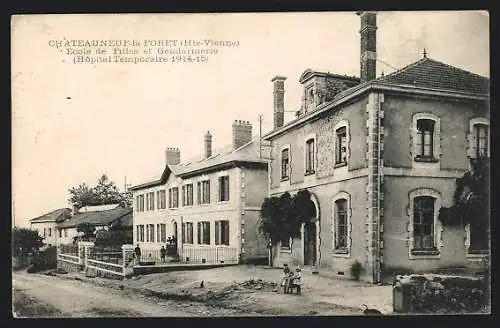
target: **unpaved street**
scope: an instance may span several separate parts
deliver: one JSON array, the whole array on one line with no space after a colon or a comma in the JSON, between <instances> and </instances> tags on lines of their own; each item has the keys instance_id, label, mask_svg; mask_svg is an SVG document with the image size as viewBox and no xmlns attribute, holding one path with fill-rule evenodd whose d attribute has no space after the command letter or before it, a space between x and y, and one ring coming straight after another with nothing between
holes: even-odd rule
<instances>
[{"instance_id":1,"label":"unpaved street","mask_svg":"<svg viewBox=\"0 0 500 328\"><path fill-rule=\"evenodd\" d=\"M16 291L20 291L17 297L20 302L30 301L46 308L53 308L60 312L56 316L69 317L98 317L135 316L139 317L192 316L216 316L242 315L229 310L208 308L200 304L191 304L187 302L162 301L158 299L132 295L128 295L123 292L104 287L95 286L78 281L66 280L41 274L29 274L22 272L15 272L13 276L13 282L14 298L16 298ZM23 316L22 311L20 311L16 316ZM17 309L13 309L14 314Z\"/></svg>"}]
</instances>

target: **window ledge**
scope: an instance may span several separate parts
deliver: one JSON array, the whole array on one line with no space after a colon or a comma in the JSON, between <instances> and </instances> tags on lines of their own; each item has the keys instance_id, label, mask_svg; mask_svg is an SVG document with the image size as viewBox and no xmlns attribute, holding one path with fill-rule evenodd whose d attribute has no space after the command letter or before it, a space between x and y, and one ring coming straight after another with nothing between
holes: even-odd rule
<instances>
[{"instance_id":1,"label":"window ledge","mask_svg":"<svg viewBox=\"0 0 500 328\"><path fill-rule=\"evenodd\" d=\"M489 256L490 252L489 250L471 250L469 249L466 254L466 257L469 258L479 258L481 259L485 257Z\"/></svg>"},{"instance_id":2,"label":"window ledge","mask_svg":"<svg viewBox=\"0 0 500 328\"><path fill-rule=\"evenodd\" d=\"M291 249L289 248L280 248L280 253L291 253Z\"/></svg>"},{"instance_id":3,"label":"window ledge","mask_svg":"<svg viewBox=\"0 0 500 328\"><path fill-rule=\"evenodd\" d=\"M283 177L285 178L281 178L280 181L280 182L289 181L289 177Z\"/></svg>"},{"instance_id":4,"label":"window ledge","mask_svg":"<svg viewBox=\"0 0 500 328\"><path fill-rule=\"evenodd\" d=\"M420 157L418 156L414 158L414 161L417 162L431 163L435 163L439 162L439 160L433 157Z\"/></svg>"},{"instance_id":5,"label":"window ledge","mask_svg":"<svg viewBox=\"0 0 500 328\"><path fill-rule=\"evenodd\" d=\"M333 255L336 257L350 257L350 253L348 249L336 249L333 251Z\"/></svg>"},{"instance_id":6,"label":"window ledge","mask_svg":"<svg viewBox=\"0 0 500 328\"><path fill-rule=\"evenodd\" d=\"M347 162L342 162L340 163L336 163L334 166L334 168L346 167L347 166Z\"/></svg>"},{"instance_id":7,"label":"window ledge","mask_svg":"<svg viewBox=\"0 0 500 328\"><path fill-rule=\"evenodd\" d=\"M303 174L306 176L315 174L315 170L310 170L312 171L307 171Z\"/></svg>"},{"instance_id":8,"label":"window ledge","mask_svg":"<svg viewBox=\"0 0 500 328\"><path fill-rule=\"evenodd\" d=\"M412 257L429 258L435 258L440 256L440 251L436 249L414 249L410 251L410 253Z\"/></svg>"}]
</instances>

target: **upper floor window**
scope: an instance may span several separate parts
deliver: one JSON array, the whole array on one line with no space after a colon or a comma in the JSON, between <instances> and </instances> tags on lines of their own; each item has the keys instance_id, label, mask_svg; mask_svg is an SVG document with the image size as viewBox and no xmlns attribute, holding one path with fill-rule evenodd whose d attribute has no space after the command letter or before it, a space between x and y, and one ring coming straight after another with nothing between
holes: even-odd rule
<instances>
[{"instance_id":1,"label":"upper floor window","mask_svg":"<svg viewBox=\"0 0 500 328\"><path fill-rule=\"evenodd\" d=\"M335 160L335 164L347 164L347 128L345 126L338 128L336 131L336 147Z\"/></svg>"},{"instance_id":2,"label":"upper floor window","mask_svg":"<svg viewBox=\"0 0 500 328\"><path fill-rule=\"evenodd\" d=\"M440 125L438 117L430 113L418 113L413 116L413 146L412 148L414 160L418 162L437 162L440 154Z\"/></svg>"},{"instance_id":3,"label":"upper floor window","mask_svg":"<svg viewBox=\"0 0 500 328\"><path fill-rule=\"evenodd\" d=\"M182 190L183 196L182 200L183 206L189 206L193 205L193 184L188 184L183 186L182 185Z\"/></svg>"},{"instance_id":4,"label":"upper floor window","mask_svg":"<svg viewBox=\"0 0 500 328\"><path fill-rule=\"evenodd\" d=\"M48 236L51 237L52 230L50 229L52 228L48 228Z\"/></svg>"},{"instance_id":5,"label":"upper floor window","mask_svg":"<svg viewBox=\"0 0 500 328\"><path fill-rule=\"evenodd\" d=\"M208 221L197 222L198 236L197 234L198 240L198 244L201 245L210 245L210 222Z\"/></svg>"},{"instance_id":6,"label":"upper floor window","mask_svg":"<svg viewBox=\"0 0 500 328\"><path fill-rule=\"evenodd\" d=\"M204 181L198 182L198 204L206 204L210 203L210 180L206 180Z\"/></svg>"},{"instance_id":7,"label":"upper floor window","mask_svg":"<svg viewBox=\"0 0 500 328\"><path fill-rule=\"evenodd\" d=\"M59 238L62 238L62 229L60 229L58 230L59 234Z\"/></svg>"},{"instance_id":8,"label":"upper floor window","mask_svg":"<svg viewBox=\"0 0 500 328\"><path fill-rule=\"evenodd\" d=\"M286 148L281 151L281 178L282 180L286 180L289 179L290 167L290 163L289 148Z\"/></svg>"},{"instance_id":9,"label":"upper floor window","mask_svg":"<svg viewBox=\"0 0 500 328\"><path fill-rule=\"evenodd\" d=\"M179 204L179 192L178 187L174 187L169 189L169 208L178 208Z\"/></svg>"},{"instance_id":10,"label":"upper floor window","mask_svg":"<svg viewBox=\"0 0 500 328\"><path fill-rule=\"evenodd\" d=\"M146 210L154 210L154 192L150 192L146 194Z\"/></svg>"},{"instance_id":11,"label":"upper floor window","mask_svg":"<svg viewBox=\"0 0 500 328\"><path fill-rule=\"evenodd\" d=\"M313 138L306 140L306 144L305 169L305 173L307 174L311 174L315 172L315 142L314 138Z\"/></svg>"},{"instance_id":12,"label":"upper floor window","mask_svg":"<svg viewBox=\"0 0 500 328\"><path fill-rule=\"evenodd\" d=\"M228 201L229 199L229 176L223 176L219 177L219 201Z\"/></svg>"},{"instance_id":13,"label":"upper floor window","mask_svg":"<svg viewBox=\"0 0 500 328\"><path fill-rule=\"evenodd\" d=\"M144 195L139 195L137 196L136 197L136 208L137 212L145 211L144 210Z\"/></svg>"},{"instance_id":14,"label":"upper floor window","mask_svg":"<svg viewBox=\"0 0 500 328\"><path fill-rule=\"evenodd\" d=\"M166 207L166 194L165 190L161 190L157 191L157 208L160 209L165 209Z\"/></svg>"},{"instance_id":15,"label":"upper floor window","mask_svg":"<svg viewBox=\"0 0 500 328\"><path fill-rule=\"evenodd\" d=\"M469 132L468 136L469 142L468 157L473 158L490 157L489 136L490 131L489 126L489 119L477 117L470 120L469 125Z\"/></svg>"}]
</instances>

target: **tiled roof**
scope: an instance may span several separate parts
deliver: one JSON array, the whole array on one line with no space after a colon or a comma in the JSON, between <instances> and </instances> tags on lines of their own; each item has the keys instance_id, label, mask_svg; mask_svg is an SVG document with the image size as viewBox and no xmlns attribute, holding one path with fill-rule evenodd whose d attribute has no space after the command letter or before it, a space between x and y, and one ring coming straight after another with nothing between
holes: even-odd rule
<instances>
[{"instance_id":1,"label":"tiled roof","mask_svg":"<svg viewBox=\"0 0 500 328\"><path fill-rule=\"evenodd\" d=\"M377 78L374 82L379 82L393 84L403 85L453 91L483 94L489 94L490 90L489 79L487 78L429 58L424 58L420 60L384 77Z\"/></svg>"},{"instance_id":2,"label":"tiled roof","mask_svg":"<svg viewBox=\"0 0 500 328\"><path fill-rule=\"evenodd\" d=\"M71 213L71 209L67 208L61 208L45 214L41 216L34 218L30 220L31 223L42 222L50 221L53 222L59 222L63 221L69 217Z\"/></svg>"},{"instance_id":3,"label":"tiled roof","mask_svg":"<svg viewBox=\"0 0 500 328\"><path fill-rule=\"evenodd\" d=\"M265 159L259 159L258 153L259 151L258 137L255 137L249 142L234 150L232 144L218 149L214 150L212 156L207 159L200 155L192 158L177 165L168 165L162 175L136 185L130 188L132 190L164 183L168 177L168 175L171 171L174 175L178 176L192 172L208 169L226 163L234 161L255 162L267 163Z\"/></svg>"},{"instance_id":4,"label":"tiled roof","mask_svg":"<svg viewBox=\"0 0 500 328\"><path fill-rule=\"evenodd\" d=\"M96 225L107 225L121 218L126 222L132 222L126 217L128 216L132 217L132 208L117 207L117 208L109 210L91 212L81 213L76 214L68 220L62 223L57 227L62 228L66 228L75 227L82 223L88 223Z\"/></svg>"},{"instance_id":5,"label":"tiled roof","mask_svg":"<svg viewBox=\"0 0 500 328\"><path fill-rule=\"evenodd\" d=\"M325 103L297 118L286 123L280 128L272 130L264 135L264 139L278 131L283 132L295 125L299 121L304 122L324 111L335 107L331 105L340 102L344 99L353 94L370 86L409 86L413 88L419 88L432 89L447 92L454 92L467 93L484 96L489 96L490 92L489 78L469 72L459 68L425 57L420 60L404 67L388 75L356 85L339 93L330 101Z\"/></svg>"}]
</instances>

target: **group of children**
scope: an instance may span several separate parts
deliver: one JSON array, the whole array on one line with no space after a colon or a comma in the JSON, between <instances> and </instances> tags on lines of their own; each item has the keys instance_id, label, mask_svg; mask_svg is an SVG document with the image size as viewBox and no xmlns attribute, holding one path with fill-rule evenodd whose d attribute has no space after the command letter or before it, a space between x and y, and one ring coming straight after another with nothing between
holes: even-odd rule
<instances>
[{"instance_id":1,"label":"group of children","mask_svg":"<svg viewBox=\"0 0 500 328\"><path fill-rule=\"evenodd\" d=\"M290 293L293 291L293 287L297 289L297 294L301 295L301 287L302 283L301 278L301 269L297 268L295 273L291 270L287 264L284 264L283 270L283 274L282 279L280 284L284 289L284 293Z\"/></svg>"}]
</instances>

